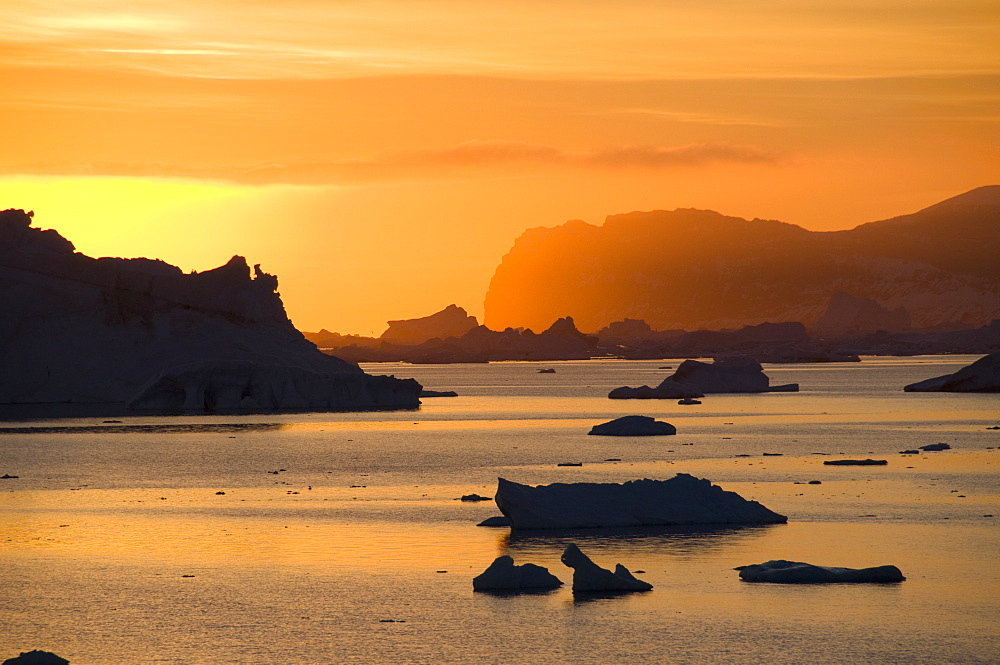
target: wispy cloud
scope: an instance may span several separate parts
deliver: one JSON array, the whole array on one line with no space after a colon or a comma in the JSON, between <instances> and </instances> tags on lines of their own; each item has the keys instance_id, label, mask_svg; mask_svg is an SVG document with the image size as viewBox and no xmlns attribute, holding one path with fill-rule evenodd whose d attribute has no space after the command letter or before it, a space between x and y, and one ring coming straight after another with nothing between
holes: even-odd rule
<instances>
[{"instance_id":1,"label":"wispy cloud","mask_svg":"<svg viewBox=\"0 0 1000 665\"><path fill-rule=\"evenodd\" d=\"M500 140L478 140L447 147L401 151L367 159L339 159L321 162L278 163L249 166L208 167L174 164L25 164L6 167L9 174L172 177L219 180L247 184L293 184L312 185L469 179L572 169L608 170L641 169L649 170L691 168L720 163L743 164L772 164L782 159L777 154L754 146L718 144L701 144L678 146L621 146L585 152L572 152L541 144Z\"/></svg>"},{"instance_id":2,"label":"wispy cloud","mask_svg":"<svg viewBox=\"0 0 1000 665\"><path fill-rule=\"evenodd\" d=\"M607 115L629 115L654 117L667 121L687 123L728 126L770 127L784 126L780 123L751 118L694 112L676 111L653 108L623 108L600 112Z\"/></svg>"},{"instance_id":3,"label":"wispy cloud","mask_svg":"<svg viewBox=\"0 0 1000 665\"><path fill-rule=\"evenodd\" d=\"M612 168L669 168L701 166L705 164L725 162L747 164L773 163L780 159L776 154L756 147L750 146L707 143L673 147L648 147L644 146L615 148L582 156L583 163Z\"/></svg>"},{"instance_id":4,"label":"wispy cloud","mask_svg":"<svg viewBox=\"0 0 1000 665\"><path fill-rule=\"evenodd\" d=\"M522 77L648 80L668 76L681 79L714 78L857 77L996 70L996 0L900 0L864 1L720 0L702 3L637 0L574 3L570 12L565 3L522 0L423 0L251 2L228 0L6 0L0 14L0 47L29 43L42 47L36 57L83 66L95 64L118 70L152 70L179 76L230 78L342 77L396 73L498 75ZM226 42L228 56L219 60L214 43Z\"/></svg>"}]
</instances>

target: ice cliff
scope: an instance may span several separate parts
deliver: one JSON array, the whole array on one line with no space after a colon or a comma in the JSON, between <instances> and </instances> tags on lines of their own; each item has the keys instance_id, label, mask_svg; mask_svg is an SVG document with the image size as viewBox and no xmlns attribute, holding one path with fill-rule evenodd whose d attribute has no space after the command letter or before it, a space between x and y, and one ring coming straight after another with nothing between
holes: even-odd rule
<instances>
[{"instance_id":1,"label":"ice cliff","mask_svg":"<svg viewBox=\"0 0 1000 665\"><path fill-rule=\"evenodd\" d=\"M74 251L74 245L55 231L31 227L32 213L8 209L0 215L0 404L61 403L121 404L152 411L200 411L305 409L334 410L417 407L420 387L415 381L369 376L357 366L319 352L289 322L277 290L277 278L247 264L243 257L235 256L226 265L206 272L185 274L179 268L154 259L91 258Z\"/></svg>"}]
</instances>

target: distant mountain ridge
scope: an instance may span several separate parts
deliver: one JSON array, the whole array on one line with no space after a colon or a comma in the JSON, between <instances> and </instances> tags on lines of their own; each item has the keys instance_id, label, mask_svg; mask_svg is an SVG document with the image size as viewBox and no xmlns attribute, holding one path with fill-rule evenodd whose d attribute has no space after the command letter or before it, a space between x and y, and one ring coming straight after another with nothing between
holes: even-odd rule
<instances>
[{"instance_id":1,"label":"distant mountain ridge","mask_svg":"<svg viewBox=\"0 0 1000 665\"><path fill-rule=\"evenodd\" d=\"M905 308L914 327L981 326L1000 316L1000 187L987 185L911 214L865 224L846 231L814 232L780 221L731 217L704 210L683 209L610 215L601 227L574 220L557 227L528 229L518 238L493 275L485 301L485 324L491 328L520 327L542 328L557 317L572 316L581 330L593 331L626 318L645 320L653 329L724 329L775 321L798 321L815 326L833 295L840 292L874 300L888 309Z\"/></svg>"}]
</instances>

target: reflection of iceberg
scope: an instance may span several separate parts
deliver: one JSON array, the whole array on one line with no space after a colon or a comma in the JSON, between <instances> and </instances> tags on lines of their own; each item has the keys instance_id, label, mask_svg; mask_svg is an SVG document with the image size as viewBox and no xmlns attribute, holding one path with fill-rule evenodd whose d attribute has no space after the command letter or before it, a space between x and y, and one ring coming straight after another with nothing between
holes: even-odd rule
<instances>
[{"instance_id":1,"label":"reflection of iceberg","mask_svg":"<svg viewBox=\"0 0 1000 665\"><path fill-rule=\"evenodd\" d=\"M660 555L685 558L721 551L734 546L745 545L746 541L761 538L769 533L774 525L747 525L743 526L670 526L546 531L542 530L507 532L498 538L497 546L500 553L507 553L520 559L538 560L558 556L569 543L574 543L588 551L594 550L608 556Z\"/></svg>"},{"instance_id":2,"label":"reflection of iceberg","mask_svg":"<svg viewBox=\"0 0 1000 665\"><path fill-rule=\"evenodd\" d=\"M187 423L171 421L153 424L118 424L54 426L10 427L0 428L0 434L65 434L69 433L96 434L151 434L174 433L236 433L258 431L276 431L288 426L280 423Z\"/></svg>"},{"instance_id":3,"label":"reflection of iceberg","mask_svg":"<svg viewBox=\"0 0 1000 665\"><path fill-rule=\"evenodd\" d=\"M747 500L733 492L728 492L706 480L680 473L668 480L637 480L624 483L562 483L533 487L499 478L495 499L500 511L510 520L512 529L562 529L680 525L720 525L785 523L787 519L756 502Z\"/></svg>"}]
</instances>

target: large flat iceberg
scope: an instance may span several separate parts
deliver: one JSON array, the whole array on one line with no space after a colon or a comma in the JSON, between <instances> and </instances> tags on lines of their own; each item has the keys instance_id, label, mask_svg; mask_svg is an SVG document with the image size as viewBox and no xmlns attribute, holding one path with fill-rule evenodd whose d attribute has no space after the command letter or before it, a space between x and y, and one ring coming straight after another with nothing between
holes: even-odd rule
<instances>
[{"instance_id":1,"label":"large flat iceberg","mask_svg":"<svg viewBox=\"0 0 1000 665\"><path fill-rule=\"evenodd\" d=\"M734 492L726 491L707 480L680 473L668 480L635 480L622 483L557 483L533 487L499 478L495 500L501 512L509 519L512 529L560 529L684 525L737 525L785 523L788 518L772 511L755 501L746 500Z\"/></svg>"}]
</instances>

